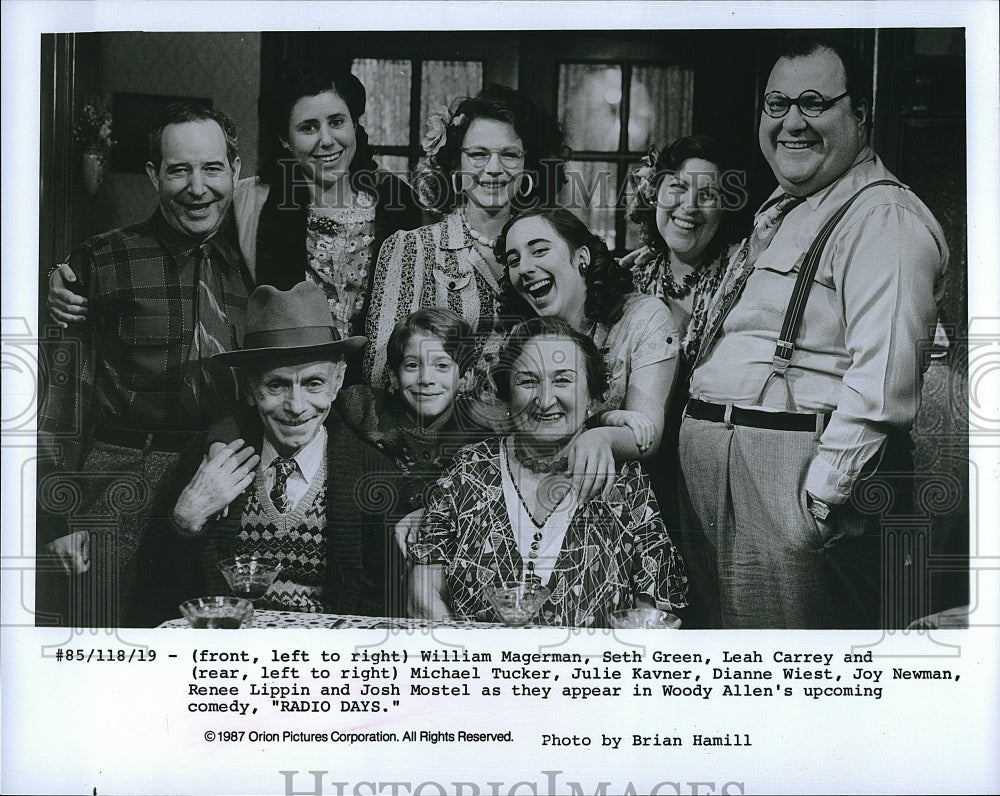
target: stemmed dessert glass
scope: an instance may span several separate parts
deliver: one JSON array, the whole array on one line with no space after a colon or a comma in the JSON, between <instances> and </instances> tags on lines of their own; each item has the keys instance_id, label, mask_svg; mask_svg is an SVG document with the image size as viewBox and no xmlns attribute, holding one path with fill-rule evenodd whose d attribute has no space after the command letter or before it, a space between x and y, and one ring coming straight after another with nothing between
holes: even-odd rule
<instances>
[{"instance_id":1,"label":"stemmed dessert glass","mask_svg":"<svg viewBox=\"0 0 1000 796\"><path fill-rule=\"evenodd\" d=\"M486 588L486 596L504 625L513 627L530 625L536 617L542 605L550 594L550 590L537 581L529 579L524 581L517 581L491 585Z\"/></svg>"},{"instance_id":2,"label":"stemmed dessert glass","mask_svg":"<svg viewBox=\"0 0 1000 796\"><path fill-rule=\"evenodd\" d=\"M681 621L677 616L671 613L651 607L639 607L616 611L610 615L609 619L611 627L617 629L676 629L680 627Z\"/></svg>"},{"instance_id":3,"label":"stemmed dessert glass","mask_svg":"<svg viewBox=\"0 0 1000 796\"><path fill-rule=\"evenodd\" d=\"M253 613L253 606L250 600L238 597L226 596L214 596L210 597L201 597L186 601L179 606L179 610L193 628L234 629L243 627L250 619Z\"/></svg>"},{"instance_id":4,"label":"stemmed dessert glass","mask_svg":"<svg viewBox=\"0 0 1000 796\"><path fill-rule=\"evenodd\" d=\"M273 559L251 555L241 555L218 562L218 566L234 595L251 601L258 600L263 597L274 582L281 569L280 563Z\"/></svg>"}]
</instances>

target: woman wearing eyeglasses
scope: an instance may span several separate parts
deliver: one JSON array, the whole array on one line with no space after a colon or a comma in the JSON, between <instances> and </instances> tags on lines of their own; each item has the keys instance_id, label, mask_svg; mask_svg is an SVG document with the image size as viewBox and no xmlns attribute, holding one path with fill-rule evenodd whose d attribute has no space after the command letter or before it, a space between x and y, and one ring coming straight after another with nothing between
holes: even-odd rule
<instances>
[{"instance_id":1,"label":"woman wearing eyeglasses","mask_svg":"<svg viewBox=\"0 0 1000 796\"><path fill-rule=\"evenodd\" d=\"M424 306L448 307L460 314L483 337L493 329L498 315L503 269L492 253L497 236L514 209L551 203L563 182L564 143L560 127L523 94L505 86L492 85L471 98L465 98L445 112L431 117L422 145L425 153L415 170L413 185L423 206L432 212L445 215L441 221L409 232L398 232L384 243L377 262L366 329L369 340L364 369L366 380L377 388L387 385L386 343L397 322Z\"/></svg>"}]
</instances>

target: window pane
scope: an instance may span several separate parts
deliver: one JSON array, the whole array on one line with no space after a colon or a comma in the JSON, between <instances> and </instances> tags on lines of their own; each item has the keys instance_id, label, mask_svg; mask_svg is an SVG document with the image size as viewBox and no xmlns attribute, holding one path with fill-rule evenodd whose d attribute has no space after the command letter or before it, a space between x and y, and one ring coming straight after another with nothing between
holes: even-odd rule
<instances>
[{"instance_id":1,"label":"window pane","mask_svg":"<svg viewBox=\"0 0 1000 796\"><path fill-rule=\"evenodd\" d=\"M626 235L625 250L630 251L642 246L641 230L639 226L626 218ZM632 174L642 165L638 163L628 165L628 177L626 178L625 191L623 206L627 207L635 192L635 180Z\"/></svg>"},{"instance_id":2,"label":"window pane","mask_svg":"<svg viewBox=\"0 0 1000 796\"><path fill-rule=\"evenodd\" d=\"M630 96L629 145L630 151L646 151L653 145L662 149L679 137L691 134L694 90L694 71L676 66L661 67L651 66L636 66L633 71Z\"/></svg>"},{"instance_id":3,"label":"window pane","mask_svg":"<svg viewBox=\"0 0 1000 796\"><path fill-rule=\"evenodd\" d=\"M388 172L394 174L407 182L410 182L409 171L409 158L397 155L387 155L377 154L375 159L382 171Z\"/></svg>"},{"instance_id":4,"label":"window pane","mask_svg":"<svg viewBox=\"0 0 1000 796\"><path fill-rule=\"evenodd\" d=\"M409 146L409 112L412 66L409 60L355 59L351 69L365 87L367 95L366 110L360 121L367 131L372 145Z\"/></svg>"},{"instance_id":5,"label":"window pane","mask_svg":"<svg viewBox=\"0 0 1000 796\"><path fill-rule=\"evenodd\" d=\"M617 164L606 162L591 162L569 161L566 165L567 184L560 194L560 205L569 209L587 225L591 232L603 238L611 251L615 250L615 218L617 171Z\"/></svg>"},{"instance_id":6,"label":"window pane","mask_svg":"<svg viewBox=\"0 0 1000 796\"><path fill-rule=\"evenodd\" d=\"M424 61L422 70L421 91L421 125L420 132L422 136L429 115L439 112L442 107L451 107L456 98L474 96L482 89L483 79L483 67L480 61Z\"/></svg>"},{"instance_id":7,"label":"window pane","mask_svg":"<svg viewBox=\"0 0 1000 796\"><path fill-rule=\"evenodd\" d=\"M620 131L620 108L622 93L622 75L620 67L607 64L562 64L559 73L558 106L559 120L566 133L568 146L574 150L618 151Z\"/></svg>"}]
</instances>

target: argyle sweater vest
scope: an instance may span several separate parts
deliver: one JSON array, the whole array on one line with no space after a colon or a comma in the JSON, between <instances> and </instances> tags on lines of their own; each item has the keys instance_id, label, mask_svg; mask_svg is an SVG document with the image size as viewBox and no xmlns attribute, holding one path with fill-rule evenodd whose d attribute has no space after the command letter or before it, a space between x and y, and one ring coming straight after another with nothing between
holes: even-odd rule
<instances>
[{"instance_id":1,"label":"argyle sweater vest","mask_svg":"<svg viewBox=\"0 0 1000 796\"><path fill-rule=\"evenodd\" d=\"M324 591L327 563L327 545L325 532L327 521L326 465L325 460L303 497L286 513L278 513L265 486L265 468L260 469L248 492L235 545L236 555L254 554L277 560L283 566L275 582L263 598L254 602L264 609L320 612L333 601Z\"/></svg>"}]
</instances>

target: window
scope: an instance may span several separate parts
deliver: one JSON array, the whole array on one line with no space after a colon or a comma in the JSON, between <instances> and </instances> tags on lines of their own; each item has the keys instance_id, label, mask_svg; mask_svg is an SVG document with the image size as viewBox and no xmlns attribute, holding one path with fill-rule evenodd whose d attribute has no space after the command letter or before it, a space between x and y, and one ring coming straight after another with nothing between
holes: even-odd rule
<instances>
[{"instance_id":1,"label":"window","mask_svg":"<svg viewBox=\"0 0 1000 796\"><path fill-rule=\"evenodd\" d=\"M406 175L415 163L409 160L414 153L421 154L419 146L429 115L452 103L456 98L474 95L481 90L483 83L483 64L479 61L456 61L401 59L357 58L352 63L352 71L368 89L366 112L361 118L382 169Z\"/></svg>"},{"instance_id":2,"label":"window","mask_svg":"<svg viewBox=\"0 0 1000 796\"><path fill-rule=\"evenodd\" d=\"M673 66L648 65L630 62L609 63L562 63L559 67L557 103L558 115L575 158L567 165L568 182L560 202L575 212L595 234L602 236L612 251L631 249L640 244L638 233L626 220L624 210L628 174L652 145L661 148L681 135L690 134L692 127L694 84L694 70Z\"/></svg>"}]
</instances>

